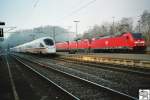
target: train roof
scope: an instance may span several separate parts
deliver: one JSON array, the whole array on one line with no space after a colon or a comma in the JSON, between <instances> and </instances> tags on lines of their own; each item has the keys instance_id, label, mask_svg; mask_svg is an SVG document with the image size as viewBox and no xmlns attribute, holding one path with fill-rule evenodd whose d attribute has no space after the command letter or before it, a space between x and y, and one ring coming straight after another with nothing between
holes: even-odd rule
<instances>
[{"instance_id":1,"label":"train roof","mask_svg":"<svg viewBox=\"0 0 150 100\"><path fill-rule=\"evenodd\" d=\"M118 32L119 33L111 34L101 35L94 38L108 38L121 36L127 33L131 33L132 35L132 32L122 32L124 33Z\"/></svg>"},{"instance_id":2,"label":"train roof","mask_svg":"<svg viewBox=\"0 0 150 100\"><path fill-rule=\"evenodd\" d=\"M44 37L36 39L32 41L24 43L14 47L12 48L18 48L18 47L26 45L31 43L34 42L46 39L50 39L55 40L53 38L48 36L49 37Z\"/></svg>"}]
</instances>

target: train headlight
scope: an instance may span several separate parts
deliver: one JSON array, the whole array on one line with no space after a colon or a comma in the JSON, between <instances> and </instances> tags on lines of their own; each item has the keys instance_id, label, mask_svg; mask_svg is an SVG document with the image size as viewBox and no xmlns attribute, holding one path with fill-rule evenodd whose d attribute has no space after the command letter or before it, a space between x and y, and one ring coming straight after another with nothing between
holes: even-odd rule
<instances>
[{"instance_id":1,"label":"train headlight","mask_svg":"<svg viewBox=\"0 0 150 100\"><path fill-rule=\"evenodd\" d=\"M139 44L145 44L145 41L136 41L133 43L137 44L141 43Z\"/></svg>"},{"instance_id":2,"label":"train headlight","mask_svg":"<svg viewBox=\"0 0 150 100\"><path fill-rule=\"evenodd\" d=\"M144 41L139 42L145 44L145 41Z\"/></svg>"}]
</instances>

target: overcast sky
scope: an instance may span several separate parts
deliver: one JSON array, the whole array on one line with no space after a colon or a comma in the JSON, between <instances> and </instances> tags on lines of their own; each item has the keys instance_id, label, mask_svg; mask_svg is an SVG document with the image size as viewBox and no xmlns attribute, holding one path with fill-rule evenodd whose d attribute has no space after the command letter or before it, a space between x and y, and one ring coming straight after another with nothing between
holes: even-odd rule
<instances>
[{"instance_id":1,"label":"overcast sky","mask_svg":"<svg viewBox=\"0 0 150 100\"><path fill-rule=\"evenodd\" d=\"M6 26L16 26L18 30L19 29L29 29L40 26L49 25L58 25L68 29L70 29L70 31L75 31L75 25L74 20L78 20L81 22L78 24L79 32L81 33L85 31L90 27L95 25L96 24L100 25L104 22L112 22L113 18L111 17L115 17L115 21L117 21L123 17L132 17L133 19L137 19L140 14L145 10L149 10L150 12L150 0L94 0L44 0L0 0L0 5L1 3L0 10L0 21L4 21L6 22ZM79 9L82 8L84 9Z\"/></svg>"}]
</instances>

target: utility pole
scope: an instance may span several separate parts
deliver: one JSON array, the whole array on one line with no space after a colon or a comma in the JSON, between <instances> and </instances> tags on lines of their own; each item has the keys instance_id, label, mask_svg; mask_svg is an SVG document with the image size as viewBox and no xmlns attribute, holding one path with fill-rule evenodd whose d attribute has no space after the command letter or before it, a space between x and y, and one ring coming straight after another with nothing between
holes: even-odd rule
<instances>
[{"instance_id":1,"label":"utility pole","mask_svg":"<svg viewBox=\"0 0 150 100\"><path fill-rule=\"evenodd\" d=\"M112 34L113 36L115 31L114 26L114 21L115 17L111 17L113 18L113 25L112 29L113 27L112 32L113 30Z\"/></svg>"},{"instance_id":2,"label":"utility pole","mask_svg":"<svg viewBox=\"0 0 150 100\"><path fill-rule=\"evenodd\" d=\"M141 25L141 21L139 19L138 24L139 22L139 26L138 29L139 27L139 32L141 32L141 27L140 29Z\"/></svg>"},{"instance_id":3,"label":"utility pole","mask_svg":"<svg viewBox=\"0 0 150 100\"><path fill-rule=\"evenodd\" d=\"M57 27L53 26L53 37L54 41L56 41L55 36L56 36L55 29Z\"/></svg>"},{"instance_id":4,"label":"utility pole","mask_svg":"<svg viewBox=\"0 0 150 100\"><path fill-rule=\"evenodd\" d=\"M74 21L76 25L76 37L77 39L78 31L78 23L81 21L76 21L78 20Z\"/></svg>"},{"instance_id":5,"label":"utility pole","mask_svg":"<svg viewBox=\"0 0 150 100\"><path fill-rule=\"evenodd\" d=\"M10 50L10 46L8 42L7 50L9 53Z\"/></svg>"},{"instance_id":6,"label":"utility pole","mask_svg":"<svg viewBox=\"0 0 150 100\"><path fill-rule=\"evenodd\" d=\"M138 20L137 23L138 21L138 31L141 32L141 19L142 15L138 15L140 16L137 16Z\"/></svg>"}]
</instances>

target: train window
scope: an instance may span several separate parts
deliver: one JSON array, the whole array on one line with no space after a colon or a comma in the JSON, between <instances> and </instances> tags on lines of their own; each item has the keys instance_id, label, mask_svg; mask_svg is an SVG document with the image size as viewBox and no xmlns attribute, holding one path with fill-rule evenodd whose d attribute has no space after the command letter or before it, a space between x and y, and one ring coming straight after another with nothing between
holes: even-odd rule
<instances>
[{"instance_id":1,"label":"train window","mask_svg":"<svg viewBox=\"0 0 150 100\"><path fill-rule=\"evenodd\" d=\"M141 33L132 33L132 35L135 39L139 39L143 38Z\"/></svg>"},{"instance_id":2,"label":"train window","mask_svg":"<svg viewBox=\"0 0 150 100\"><path fill-rule=\"evenodd\" d=\"M44 47L45 46L41 43L40 42L40 47Z\"/></svg>"},{"instance_id":3,"label":"train window","mask_svg":"<svg viewBox=\"0 0 150 100\"><path fill-rule=\"evenodd\" d=\"M54 44L53 40L49 39L44 39L44 43L47 45L54 45Z\"/></svg>"}]
</instances>

